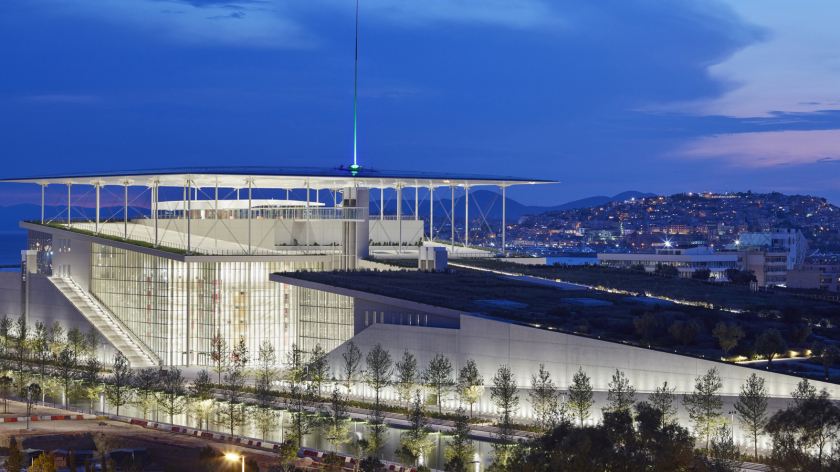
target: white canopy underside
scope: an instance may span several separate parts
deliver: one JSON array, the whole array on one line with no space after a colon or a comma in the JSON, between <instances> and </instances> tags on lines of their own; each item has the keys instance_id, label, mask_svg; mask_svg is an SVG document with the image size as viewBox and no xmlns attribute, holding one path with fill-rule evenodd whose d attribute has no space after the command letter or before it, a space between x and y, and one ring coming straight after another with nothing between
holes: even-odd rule
<instances>
[{"instance_id":1,"label":"white canopy underside","mask_svg":"<svg viewBox=\"0 0 840 472\"><path fill-rule=\"evenodd\" d=\"M158 203L159 210L174 211L181 211L188 207L192 210L247 210L249 207L249 199L233 200L223 200L219 199L217 203L215 200L194 200L190 201L188 206L184 200L166 201L162 201ZM293 207L306 207L307 201L293 200L257 199L250 200L250 207L254 209L262 208ZM326 204L309 201L309 207L321 207Z\"/></svg>"}]
</instances>

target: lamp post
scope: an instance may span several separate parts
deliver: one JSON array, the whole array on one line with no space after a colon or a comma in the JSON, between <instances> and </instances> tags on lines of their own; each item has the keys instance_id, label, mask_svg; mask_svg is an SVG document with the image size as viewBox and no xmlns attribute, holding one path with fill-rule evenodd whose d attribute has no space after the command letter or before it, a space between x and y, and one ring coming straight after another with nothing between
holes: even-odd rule
<instances>
[{"instance_id":1,"label":"lamp post","mask_svg":"<svg viewBox=\"0 0 840 472\"><path fill-rule=\"evenodd\" d=\"M245 472L245 459L244 455L242 456L233 453L224 454L226 458L232 461L236 461L241 459L242 467L242 472Z\"/></svg>"}]
</instances>

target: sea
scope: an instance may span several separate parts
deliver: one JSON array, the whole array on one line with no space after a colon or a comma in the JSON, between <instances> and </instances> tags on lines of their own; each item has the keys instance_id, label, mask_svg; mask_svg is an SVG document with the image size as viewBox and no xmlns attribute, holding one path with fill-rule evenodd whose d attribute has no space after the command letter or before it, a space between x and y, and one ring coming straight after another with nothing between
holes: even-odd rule
<instances>
[{"instance_id":1,"label":"sea","mask_svg":"<svg viewBox=\"0 0 840 472\"><path fill-rule=\"evenodd\" d=\"M5 271L20 272L21 250L26 249L27 239L27 235L25 231L0 231L0 266L13 265L17 267L13 268L0 268L0 270Z\"/></svg>"}]
</instances>

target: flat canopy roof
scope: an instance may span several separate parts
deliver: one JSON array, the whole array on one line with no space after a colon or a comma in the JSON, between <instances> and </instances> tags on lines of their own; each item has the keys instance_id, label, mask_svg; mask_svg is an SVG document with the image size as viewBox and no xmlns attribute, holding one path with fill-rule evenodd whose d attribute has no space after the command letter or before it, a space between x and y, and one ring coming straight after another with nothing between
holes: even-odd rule
<instances>
[{"instance_id":1,"label":"flat canopy roof","mask_svg":"<svg viewBox=\"0 0 840 472\"><path fill-rule=\"evenodd\" d=\"M508 176L493 176L470 174L382 170L371 168L358 168L354 170L346 167L325 168L303 167L215 166L203 166L160 169L149 169L97 172L84 172L1 179L0 182L33 183L41 185L60 184L84 184L150 186L157 181L160 186L183 186L188 179L197 187L211 187L217 184L221 187L245 188L250 180L254 188L306 188L307 182L312 189L335 189L347 187L394 188L398 186L407 187L434 187L496 185L506 186L558 182L548 180L523 178Z\"/></svg>"}]
</instances>

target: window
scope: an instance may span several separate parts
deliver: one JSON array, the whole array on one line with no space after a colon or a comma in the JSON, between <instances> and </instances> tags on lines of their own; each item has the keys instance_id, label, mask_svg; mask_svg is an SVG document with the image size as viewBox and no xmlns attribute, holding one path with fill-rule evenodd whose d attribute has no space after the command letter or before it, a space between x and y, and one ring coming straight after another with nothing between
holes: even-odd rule
<instances>
[{"instance_id":1,"label":"window","mask_svg":"<svg viewBox=\"0 0 840 472\"><path fill-rule=\"evenodd\" d=\"M365 311L365 326L369 326L369 311Z\"/></svg>"}]
</instances>

